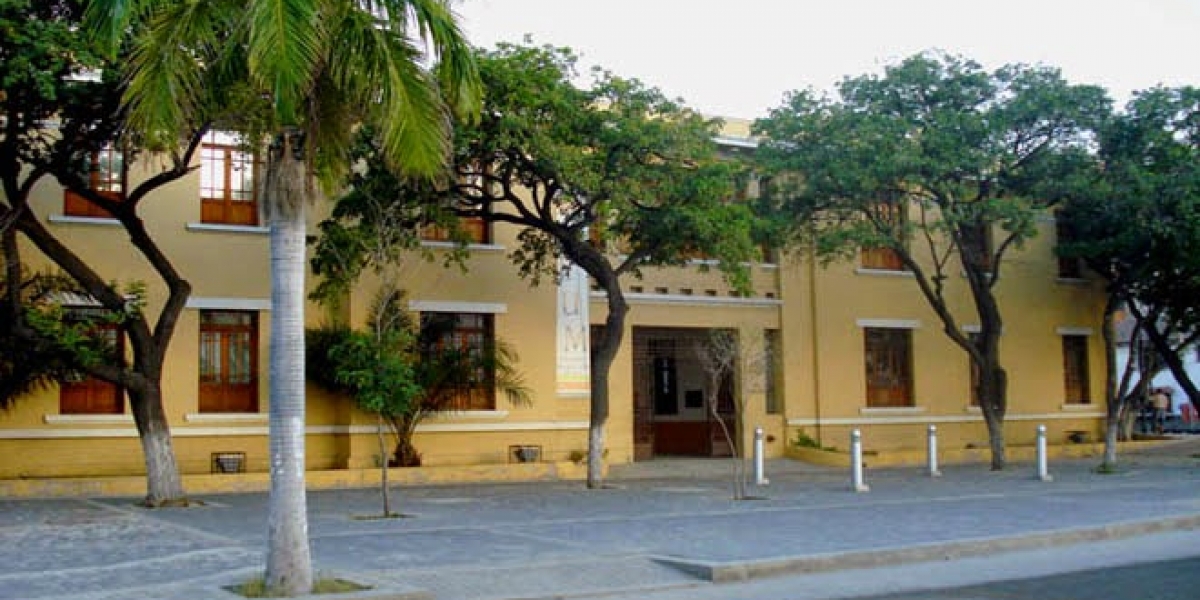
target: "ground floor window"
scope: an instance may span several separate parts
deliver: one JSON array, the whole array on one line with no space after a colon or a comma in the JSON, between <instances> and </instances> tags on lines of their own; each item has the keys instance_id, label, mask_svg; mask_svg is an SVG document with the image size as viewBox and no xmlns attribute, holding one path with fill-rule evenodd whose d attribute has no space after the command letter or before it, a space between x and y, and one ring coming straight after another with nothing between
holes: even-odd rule
<instances>
[{"instance_id":1,"label":"ground floor window","mask_svg":"<svg viewBox=\"0 0 1200 600\"><path fill-rule=\"evenodd\" d=\"M453 369L457 372L443 386L451 397L448 405L451 410L495 410L495 372L494 365L488 354L493 351L495 341L493 315L477 313L454 313L428 312L421 315L421 335L423 360L439 360L450 358L449 363L466 364L466 369Z\"/></svg>"},{"instance_id":2,"label":"ground floor window","mask_svg":"<svg viewBox=\"0 0 1200 600\"><path fill-rule=\"evenodd\" d=\"M866 404L872 408L909 407L914 406L912 390L912 340L911 331L907 329L881 328L864 328L865 350Z\"/></svg>"},{"instance_id":3,"label":"ground floor window","mask_svg":"<svg viewBox=\"0 0 1200 600\"><path fill-rule=\"evenodd\" d=\"M258 412L258 340L257 313L249 311L202 310L200 316L199 383L199 411L219 413Z\"/></svg>"},{"instance_id":4,"label":"ground floor window","mask_svg":"<svg viewBox=\"0 0 1200 600\"><path fill-rule=\"evenodd\" d=\"M1062 335L1062 342L1065 397L1066 404L1090 404L1088 352L1088 335Z\"/></svg>"},{"instance_id":5,"label":"ground floor window","mask_svg":"<svg viewBox=\"0 0 1200 600\"><path fill-rule=\"evenodd\" d=\"M122 414L124 410L124 389L115 384L81 373L60 385L60 414ZM119 358L124 356L124 337L116 324L103 321L103 316L108 312L99 308L76 308L67 310L67 319L79 323L86 323L86 327L90 335L103 340L105 346L111 349L114 356Z\"/></svg>"}]
</instances>

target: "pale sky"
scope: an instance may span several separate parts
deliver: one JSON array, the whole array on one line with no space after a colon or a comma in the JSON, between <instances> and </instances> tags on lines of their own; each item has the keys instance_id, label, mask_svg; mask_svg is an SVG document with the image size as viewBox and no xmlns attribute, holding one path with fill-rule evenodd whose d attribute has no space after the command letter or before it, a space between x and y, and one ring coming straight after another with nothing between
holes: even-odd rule
<instances>
[{"instance_id":1,"label":"pale sky","mask_svg":"<svg viewBox=\"0 0 1200 600\"><path fill-rule=\"evenodd\" d=\"M781 104L785 91L810 87L827 91L842 77L881 72L883 66L925 49L939 49L971 58L990 68L1013 62L1059 67L1070 82L1103 85L1120 104L1134 91L1156 85L1200 85L1200 0L549 0L456 0L463 26L474 45L490 48L498 41L520 42L526 33L537 43L572 47L581 57L581 71L598 64L621 76L637 78L709 115L748 118L764 116L767 109Z\"/></svg>"}]
</instances>

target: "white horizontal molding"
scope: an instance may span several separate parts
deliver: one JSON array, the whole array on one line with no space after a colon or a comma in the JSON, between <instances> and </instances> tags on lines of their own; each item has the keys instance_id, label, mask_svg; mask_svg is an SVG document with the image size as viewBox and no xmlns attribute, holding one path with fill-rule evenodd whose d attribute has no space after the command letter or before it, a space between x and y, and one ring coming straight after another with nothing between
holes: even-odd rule
<instances>
[{"instance_id":1,"label":"white horizontal molding","mask_svg":"<svg viewBox=\"0 0 1200 600\"><path fill-rule=\"evenodd\" d=\"M184 418L187 423L267 423L270 415L262 413L187 413Z\"/></svg>"},{"instance_id":2,"label":"white horizontal molding","mask_svg":"<svg viewBox=\"0 0 1200 600\"><path fill-rule=\"evenodd\" d=\"M209 310L243 310L266 311L271 309L271 299L249 298L215 297L190 297L185 306L190 309Z\"/></svg>"},{"instance_id":3,"label":"white horizontal molding","mask_svg":"<svg viewBox=\"0 0 1200 600\"><path fill-rule=\"evenodd\" d=\"M907 329L916 329L921 327L921 321L913 319L890 319L868 318L856 319L856 325L861 328Z\"/></svg>"},{"instance_id":4,"label":"white horizontal molding","mask_svg":"<svg viewBox=\"0 0 1200 600\"><path fill-rule=\"evenodd\" d=\"M1089 336L1093 335L1094 331L1091 327L1059 327L1055 329L1057 334L1063 336Z\"/></svg>"},{"instance_id":5,"label":"white horizontal molding","mask_svg":"<svg viewBox=\"0 0 1200 600\"><path fill-rule=\"evenodd\" d=\"M907 415L924 414L927 412L927 408L923 406L915 406L911 407L865 407L860 409L860 414L865 415L881 416L896 415Z\"/></svg>"},{"instance_id":6,"label":"white horizontal molding","mask_svg":"<svg viewBox=\"0 0 1200 600\"><path fill-rule=\"evenodd\" d=\"M974 423L983 421L982 414L968 414L966 415L948 415L892 416L836 418L797 418L786 421L789 426L845 426L933 424L944 423ZM1063 413L1019 414L1005 416L1005 422L1011 422L1070 420L1088 418L1104 418L1103 412L1072 412Z\"/></svg>"},{"instance_id":7,"label":"white horizontal molding","mask_svg":"<svg viewBox=\"0 0 1200 600\"><path fill-rule=\"evenodd\" d=\"M431 419L439 420L466 419L503 419L508 417L510 411L502 410L465 410L463 411L447 411L437 412L430 415Z\"/></svg>"},{"instance_id":8,"label":"white horizontal molding","mask_svg":"<svg viewBox=\"0 0 1200 600\"><path fill-rule=\"evenodd\" d=\"M451 301L413 300L409 304L409 309L416 312L463 313L502 314L507 313L507 303L495 303Z\"/></svg>"},{"instance_id":9,"label":"white horizontal molding","mask_svg":"<svg viewBox=\"0 0 1200 600\"><path fill-rule=\"evenodd\" d=\"M752 149L757 148L759 144L756 139L743 137L723 135L715 135L713 141L717 144L723 146L736 147Z\"/></svg>"},{"instance_id":10,"label":"white horizontal molding","mask_svg":"<svg viewBox=\"0 0 1200 600\"><path fill-rule=\"evenodd\" d=\"M130 414L47 414L43 416L43 421L48 424L134 424L134 417Z\"/></svg>"},{"instance_id":11,"label":"white horizontal molding","mask_svg":"<svg viewBox=\"0 0 1200 600\"><path fill-rule=\"evenodd\" d=\"M585 421L531 421L525 422L491 423L427 423L418 425L416 431L420 433L477 433L533 431L586 431L589 424ZM138 432L131 422L130 427L114 428L82 428L0 429L0 439L33 439L138 438ZM172 429L172 437L191 437L266 436L270 433L268 426L244 426L176 427ZM320 425L306 427L306 435L318 435L377 434L377 425Z\"/></svg>"},{"instance_id":12,"label":"white horizontal molding","mask_svg":"<svg viewBox=\"0 0 1200 600\"><path fill-rule=\"evenodd\" d=\"M915 277L914 273L908 270L886 269L876 269L859 267L855 269L855 273L859 275L886 277L911 278Z\"/></svg>"},{"instance_id":13,"label":"white horizontal molding","mask_svg":"<svg viewBox=\"0 0 1200 600\"><path fill-rule=\"evenodd\" d=\"M1071 412L1078 413L1096 411L1096 406L1089 403L1065 403L1060 406L1061 410L1065 412Z\"/></svg>"},{"instance_id":14,"label":"white horizontal molding","mask_svg":"<svg viewBox=\"0 0 1200 600\"><path fill-rule=\"evenodd\" d=\"M245 234L258 235L268 235L270 230L269 227L263 226L236 225L226 224L202 223L193 223L186 223L186 229L189 231Z\"/></svg>"},{"instance_id":15,"label":"white horizontal molding","mask_svg":"<svg viewBox=\"0 0 1200 600\"><path fill-rule=\"evenodd\" d=\"M469 243L464 246L468 251L485 252L503 252L506 250L505 246L496 244ZM452 250L463 246L455 242L445 241L440 241L422 240L420 244L422 248Z\"/></svg>"},{"instance_id":16,"label":"white horizontal molding","mask_svg":"<svg viewBox=\"0 0 1200 600\"><path fill-rule=\"evenodd\" d=\"M118 227L122 226L116 218L89 217L84 217L56 214L52 214L47 218L51 223L64 224Z\"/></svg>"},{"instance_id":17,"label":"white horizontal molding","mask_svg":"<svg viewBox=\"0 0 1200 600\"><path fill-rule=\"evenodd\" d=\"M753 298L674 294L636 293L637 292L625 293L625 298L630 304L653 305L717 306L732 306L748 308L777 308L782 306L782 300L775 298ZM608 295L604 292L594 292L590 296L593 301L605 301Z\"/></svg>"},{"instance_id":18,"label":"white horizontal molding","mask_svg":"<svg viewBox=\"0 0 1200 600\"><path fill-rule=\"evenodd\" d=\"M982 332L982 328L981 325L975 324L966 324L961 327L962 332L972 334L977 334Z\"/></svg>"}]
</instances>

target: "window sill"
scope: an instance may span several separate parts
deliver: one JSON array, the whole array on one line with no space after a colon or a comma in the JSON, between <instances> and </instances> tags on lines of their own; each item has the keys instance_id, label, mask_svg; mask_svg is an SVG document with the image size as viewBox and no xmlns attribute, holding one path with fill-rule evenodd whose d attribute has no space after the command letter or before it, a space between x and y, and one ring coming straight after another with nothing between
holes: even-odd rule
<instances>
[{"instance_id":1,"label":"window sill","mask_svg":"<svg viewBox=\"0 0 1200 600\"><path fill-rule=\"evenodd\" d=\"M258 413L187 413L184 418L186 422L193 423L238 423L242 422L251 423L267 423L269 418L268 414Z\"/></svg>"},{"instance_id":2,"label":"window sill","mask_svg":"<svg viewBox=\"0 0 1200 600\"><path fill-rule=\"evenodd\" d=\"M187 223L185 228L189 231L202 232L210 232L233 233L264 235L269 234L269 227L261 226L236 225L208 223Z\"/></svg>"},{"instance_id":3,"label":"window sill","mask_svg":"<svg viewBox=\"0 0 1200 600\"><path fill-rule=\"evenodd\" d=\"M506 410L465 410L463 411L447 411L435 413L431 416L437 420L442 420L461 419L498 420L507 418L510 412Z\"/></svg>"},{"instance_id":4,"label":"window sill","mask_svg":"<svg viewBox=\"0 0 1200 600\"><path fill-rule=\"evenodd\" d=\"M1079 278L1057 277L1055 280L1056 283L1061 285L1082 287L1090 285L1090 280L1083 278Z\"/></svg>"},{"instance_id":5,"label":"window sill","mask_svg":"<svg viewBox=\"0 0 1200 600\"><path fill-rule=\"evenodd\" d=\"M43 416L43 421L48 424L132 424L134 421L132 414L47 414Z\"/></svg>"},{"instance_id":6,"label":"window sill","mask_svg":"<svg viewBox=\"0 0 1200 600\"><path fill-rule=\"evenodd\" d=\"M1060 406L1061 410L1065 412L1089 412L1095 409L1095 405L1088 403L1065 403Z\"/></svg>"},{"instance_id":7,"label":"window sill","mask_svg":"<svg viewBox=\"0 0 1200 600\"><path fill-rule=\"evenodd\" d=\"M48 217L49 222L59 224L89 225L94 226L121 227L120 223L116 218L93 217L87 217L53 214Z\"/></svg>"},{"instance_id":8,"label":"window sill","mask_svg":"<svg viewBox=\"0 0 1200 600\"><path fill-rule=\"evenodd\" d=\"M870 407L860 408L860 414L865 415L903 415L922 414L926 412L927 408L923 406L915 406L911 407Z\"/></svg>"},{"instance_id":9,"label":"window sill","mask_svg":"<svg viewBox=\"0 0 1200 600\"><path fill-rule=\"evenodd\" d=\"M465 247L467 250L485 252L505 252L505 247L501 245L488 243L468 243ZM450 250L460 248L460 244L448 241L442 241L422 240L420 243L421 247L433 249L445 249Z\"/></svg>"},{"instance_id":10,"label":"window sill","mask_svg":"<svg viewBox=\"0 0 1200 600\"><path fill-rule=\"evenodd\" d=\"M872 268L858 267L855 270L855 274L859 275L885 277L893 277L910 278L914 277L913 271L905 270L879 269Z\"/></svg>"}]
</instances>

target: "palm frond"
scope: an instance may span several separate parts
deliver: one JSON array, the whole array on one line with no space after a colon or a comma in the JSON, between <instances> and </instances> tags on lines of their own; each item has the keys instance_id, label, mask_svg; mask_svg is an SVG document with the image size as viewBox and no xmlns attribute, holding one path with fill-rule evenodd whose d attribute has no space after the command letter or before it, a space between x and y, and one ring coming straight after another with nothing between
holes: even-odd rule
<instances>
[{"instance_id":1,"label":"palm frond","mask_svg":"<svg viewBox=\"0 0 1200 600\"><path fill-rule=\"evenodd\" d=\"M322 3L309 0L256 0L248 5L249 33L248 48L249 73L255 84L271 95L277 116L283 125L297 125L303 117L302 108L313 89L314 81L329 45L337 42L328 39L319 8Z\"/></svg>"},{"instance_id":2,"label":"palm frond","mask_svg":"<svg viewBox=\"0 0 1200 600\"><path fill-rule=\"evenodd\" d=\"M233 17L230 13L231 3L227 2L172 3L155 14L148 23L149 31L134 48L131 58L129 84L125 94L125 101L129 109L129 126L145 135L147 145L156 150L174 149L179 139L178 132L186 123L194 122L199 110L199 99L204 97L205 59L214 55L214 49L222 43L218 32L229 31Z\"/></svg>"}]
</instances>

